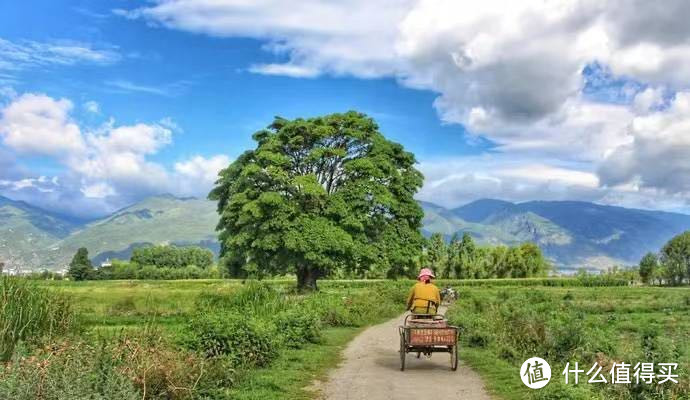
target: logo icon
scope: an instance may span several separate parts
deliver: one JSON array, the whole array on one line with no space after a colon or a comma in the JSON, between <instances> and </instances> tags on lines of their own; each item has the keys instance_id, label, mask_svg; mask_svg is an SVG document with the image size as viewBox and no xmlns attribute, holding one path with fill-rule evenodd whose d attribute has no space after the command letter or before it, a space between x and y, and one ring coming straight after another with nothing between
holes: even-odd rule
<instances>
[{"instance_id":1,"label":"logo icon","mask_svg":"<svg viewBox=\"0 0 690 400\"><path fill-rule=\"evenodd\" d=\"M526 386L532 389L538 389L544 387L551 380L551 369L548 363L540 357L532 357L523 363L520 370L521 379Z\"/></svg>"}]
</instances>

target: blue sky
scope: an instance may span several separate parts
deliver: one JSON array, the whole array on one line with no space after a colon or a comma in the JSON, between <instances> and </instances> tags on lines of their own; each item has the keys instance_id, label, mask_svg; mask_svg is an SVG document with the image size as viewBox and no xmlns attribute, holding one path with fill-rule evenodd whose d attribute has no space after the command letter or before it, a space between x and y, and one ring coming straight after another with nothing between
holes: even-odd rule
<instances>
[{"instance_id":1,"label":"blue sky","mask_svg":"<svg viewBox=\"0 0 690 400\"><path fill-rule=\"evenodd\" d=\"M212 2L185 0L164 0L145 3L68 1L3 2L0 6L0 113L0 194L74 215L91 216L102 214L154 193L204 196L219 168L253 145L250 134L268 124L275 115L291 118L356 109L373 116L386 136L414 152L427 179L418 197L452 207L484 196L516 201L536 199L579 200L646 208L687 211L690 188L690 142L684 126L690 109L685 100L690 71L672 67L690 59L690 30L683 21L687 7L680 4L677 14L638 9L633 16L620 11L613 2L598 7L487 2L480 5L390 0L374 4L358 0L329 3L308 0L298 5L273 0Z\"/></svg>"}]
</instances>

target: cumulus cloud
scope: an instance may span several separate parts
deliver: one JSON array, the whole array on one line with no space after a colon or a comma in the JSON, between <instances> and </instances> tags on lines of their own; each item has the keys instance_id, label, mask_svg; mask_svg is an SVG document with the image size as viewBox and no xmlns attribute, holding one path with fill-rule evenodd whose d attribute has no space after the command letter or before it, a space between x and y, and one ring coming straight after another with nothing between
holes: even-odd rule
<instances>
[{"instance_id":1,"label":"cumulus cloud","mask_svg":"<svg viewBox=\"0 0 690 400\"><path fill-rule=\"evenodd\" d=\"M379 1L353 0L338 2L326 2L313 0L294 2L274 0L243 1L239 0L219 1L169 0L131 10L116 10L116 14L135 19L143 19L166 27L221 37L251 37L268 40L267 49L289 60L286 64L271 64L252 67L253 71L260 73L284 74L290 76L313 76L319 71L338 75L349 74L365 77L375 77L393 74L397 64L395 50L392 44L396 39L396 26L413 4L413 0L385 0Z\"/></svg>"},{"instance_id":2,"label":"cumulus cloud","mask_svg":"<svg viewBox=\"0 0 690 400\"><path fill-rule=\"evenodd\" d=\"M229 165L230 159L224 155L217 155L209 158L205 158L201 156L195 156L186 161L175 163L174 170L177 176L177 183L178 185L177 192L189 195L197 195L201 194L206 195L218 178L218 172Z\"/></svg>"},{"instance_id":3,"label":"cumulus cloud","mask_svg":"<svg viewBox=\"0 0 690 400\"><path fill-rule=\"evenodd\" d=\"M479 196L500 195L521 199L526 192L538 199L568 193L575 198L615 199L623 197L640 201L664 195L674 197L686 189L687 172L680 158L689 151L677 131L681 129L682 94L670 105L674 92L684 90L690 81L690 2L679 0L664 2L610 0L545 2L486 0L478 2L461 2L453 0L408 0L375 2L352 0L325 3L313 0L294 3L266 0L251 2L234 0L203 2L188 0L159 0L153 4L117 13L163 27L222 37L251 37L266 41L265 49L276 56L276 62L249 66L250 72L304 78L325 74L396 78L401 84L438 93L434 106L443 122L463 124L472 134L484 136L497 145L494 151L524 162L513 171L535 170L559 179L537 184L526 173L511 176L492 163L468 173L443 172L459 187L456 199L467 198L462 188L484 188ZM640 166L656 157L670 156L670 162L657 162L647 172ZM596 88L598 74L607 74L606 86ZM566 163L574 172L559 171ZM600 65L587 75L587 67ZM424 189L434 188L432 178Z\"/></svg>"},{"instance_id":4,"label":"cumulus cloud","mask_svg":"<svg viewBox=\"0 0 690 400\"><path fill-rule=\"evenodd\" d=\"M672 194L690 193L690 130L690 92L679 92L668 108L647 114L635 117L629 127L629 133L633 139L631 143L616 148L605 160L599 170L599 174L606 185L630 185L635 187L659 189Z\"/></svg>"},{"instance_id":5,"label":"cumulus cloud","mask_svg":"<svg viewBox=\"0 0 690 400\"><path fill-rule=\"evenodd\" d=\"M0 133L5 145L20 153L46 155L64 157L70 154L83 151L84 143L79 126L70 119L69 114L73 107L71 101L64 99L57 100L45 95L37 94L24 94L13 101L0 112Z\"/></svg>"},{"instance_id":6,"label":"cumulus cloud","mask_svg":"<svg viewBox=\"0 0 690 400\"><path fill-rule=\"evenodd\" d=\"M228 165L229 159L222 155L206 158L199 156L178 162L172 170L148 158L172 143L173 132L181 130L171 119L165 118L157 123L141 123L130 125L117 125L113 119L94 129L83 128L71 115L72 103L66 99L55 99L46 95L26 93L19 96L0 111L0 136L3 146L14 153L43 155L59 163L65 168L55 177L35 176L28 171L18 168L11 152L8 157L0 157L0 189L14 197L67 213L85 216L98 215L150 195L168 192L183 195L206 195L214 182L218 171ZM0 156L6 151L0 148Z\"/></svg>"}]
</instances>

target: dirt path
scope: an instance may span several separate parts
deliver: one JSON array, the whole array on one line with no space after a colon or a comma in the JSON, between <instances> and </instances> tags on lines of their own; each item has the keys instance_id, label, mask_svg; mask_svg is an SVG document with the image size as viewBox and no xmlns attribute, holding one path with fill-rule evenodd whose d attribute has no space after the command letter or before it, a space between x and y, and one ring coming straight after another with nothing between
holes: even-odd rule
<instances>
[{"instance_id":1,"label":"dirt path","mask_svg":"<svg viewBox=\"0 0 690 400\"><path fill-rule=\"evenodd\" d=\"M393 399L397 400L433 398L438 399L476 400L490 399L479 376L462 362L462 347L460 351L460 362L456 372L450 370L449 354L437 353L430 360L423 355L419 360L414 353L408 353L406 360L406 371L400 371L399 344L398 326L402 324L402 316L365 330L348 345L344 352L344 361L328 375L326 381L318 384L316 389L320 391L322 400L357 400L361 399L374 400Z\"/></svg>"}]
</instances>

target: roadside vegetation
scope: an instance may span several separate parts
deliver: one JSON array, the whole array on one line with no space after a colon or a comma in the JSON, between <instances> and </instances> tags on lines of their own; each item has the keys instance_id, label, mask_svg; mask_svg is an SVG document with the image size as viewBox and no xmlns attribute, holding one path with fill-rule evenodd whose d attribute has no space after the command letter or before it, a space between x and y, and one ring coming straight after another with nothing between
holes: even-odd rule
<instances>
[{"instance_id":1,"label":"roadside vegetation","mask_svg":"<svg viewBox=\"0 0 690 400\"><path fill-rule=\"evenodd\" d=\"M690 293L687 289L618 287L576 287L577 279L572 279L573 286L521 287L522 280L509 287L493 280L480 285L459 287L459 299L448 311L449 320L461 328L461 358L481 374L492 391L502 399L521 399L530 397L544 399L684 399L690 397L690 378L687 373L690 363ZM602 373L610 381L609 373L614 362L632 363L631 369L637 362L678 363L679 384L665 383L661 385L586 383L590 377L580 374L580 385L566 384L561 374L567 362L573 367L576 361L586 373L596 361L602 368ZM533 391L524 386L517 372L524 361L533 356L541 357L551 364L552 380L544 389Z\"/></svg>"},{"instance_id":2,"label":"roadside vegetation","mask_svg":"<svg viewBox=\"0 0 690 400\"><path fill-rule=\"evenodd\" d=\"M347 284L325 285L319 293L299 294L292 282L282 281L241 283L237 281L113 282L47 282L39 286L24 279L4 278L2 290L9 293L19 285L28 285L37 293L66 300L59 304L61 312L70 314L61 325L35 317L35 328L14 336L11 345L3 347L8 355L0 368L0 398L25 399L91 398L96 399L211 399L248 398L242 387L260 379L276 380L282 385L261 388L264 398L307 398L311 395L303 388L337 361L340 348L363 326L390 318L402 312L406 287L393 283L374 283L364 287L349 288ZM24 314L16 308L4 307L3 322ZM320 360L311 366L297 366L296 359ZM39 307L55 313L57 305ZM8 298L3 298L5 303L17 306ZM286 365L295 370L286 373Z\"/></svg>"}]
</instances>

